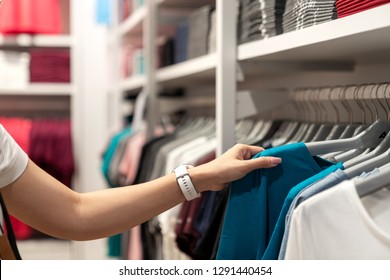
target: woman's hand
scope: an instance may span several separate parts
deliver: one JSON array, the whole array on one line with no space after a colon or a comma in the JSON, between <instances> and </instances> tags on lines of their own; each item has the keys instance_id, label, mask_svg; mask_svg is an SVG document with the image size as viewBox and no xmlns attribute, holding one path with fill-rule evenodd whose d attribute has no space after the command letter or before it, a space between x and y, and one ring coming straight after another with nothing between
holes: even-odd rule
<instances>
[{"instance_id":1,"label":"woman's hand","mask_svg":"<svg viewBox=\"0 0 390 280\"><path fill-rule=\"evenodd\" d=\"M269 168L277 166L282 161L281 158L273 157L261 157L252 159L253 156L265 149L255 146L250 146L242 144L236 144L236 145L214 160L208 163L196 167L189 170L189 173L192 179L194 185L198 192L209 190L218 191L223 189L229 183L243 177L252 170L262 168Z\"/></svg>"}]
</instances>

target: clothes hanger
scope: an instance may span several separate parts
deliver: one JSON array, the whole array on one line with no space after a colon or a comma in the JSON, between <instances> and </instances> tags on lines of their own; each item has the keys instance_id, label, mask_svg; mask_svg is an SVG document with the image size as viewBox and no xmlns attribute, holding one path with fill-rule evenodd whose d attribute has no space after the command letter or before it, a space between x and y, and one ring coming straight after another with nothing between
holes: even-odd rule
<instances>
[{"instance_id":1,"label":"clothes hanger","mask_svg":"<svg viewBox=\"0 0 390 280\"><path fill-rule=\"evenodd\" d=\"M379 172L375 174L373 174L363 179L355 180L355 187L358 194L361 198L377 191L383 188L389 187L390 185L390 163L387 164L379 168Z\"/></svg>"},{"instance_id":2,"label":"clothes hanger","mask_svg":"<svg viewBox=\"0 0 390 280\"><path fill-rule=\"evenodd\" d=\"M356 136L350 138L334 140L313 142L306 143L306 147L307 147L311 155L319 155L328 153L336 151L343 151L351 149L359 149L374 148L382 141L384 137L390 129L390 122L383 120L377 120L365 130Z\"/></svg>"},{"instance_id":3,"label":"clothes hanger","mask_svg":"<svg viewBox=\"0 0 390 280\"><path fill-rule=\"evenodd\" d=\"M324 120L322 124L319 127L316 133L313 138L309 140L309 142L313 142L322 141L326 139L330 133L332 129L333 125L329 123L328 122L328 115L329 111L323 104L322 100L328 100L330 99L330 95L333 88L322 88L319 93L319 100L320 100L319 104L322 108L324 113ZM320 97L323 96L325 97Z\"/></svg>"},{"instance_id":4,"label":"clothes hanger","mask_svg":"<svg viewBox=\"0 0 390 280\"><path fill-rule=\"evenodd\" d=\"M355 165L380 155L390 148L390 133L387 133L387 134L377 147L368 153L363 155L358 156L347 161L343 163L346 170L347 169ZM384 85L382 84L377 84L375 92L377 100L378 98L378 90ZM380 101L379 105L380 104L384 112L386 112L386 109ZM376 111L376 117L377 119L379 115L378 111L378 108L375 107ZM387 107L387 112L389 112L390 110L390 106L388 109ZM388 86L387 86L385 90L386 91Z\"/></svg>"},{"instance_id":5,"label":"clothes hanger","mask_svg":"<svg viewBox=\"0 0 390 280\"><path fill-rule=\"evenodd\" d=\"M372 117L372 113L370 109L365 102L361 101L364 100L364 96L365 90L371 85L360 85L355 88L354 95L354 99L359 107L362 114L362 122L363 124L367 123L367 111L369 111ZM337 162L345 162L359 155L365 154L371 151L366 148L354 148L356 149L351 149L347 151L334 156L333 155L333 159ZM359 92L363 92L362 93L361 99L359 96ZM371 89L370 95L371 97L372 87ZM374 147L370 147L368 148L372 148ZM373 117L370 118L373 119Z\"/></svg>"},{"instance_id":6,"label":"clothes hanger","mask_svg":"<svg viewBox=\"0 0 390 280\"><path fill-rule=\"evenodd\" d=\"M341 99L342 87L338 86L340 87L336 87L335 91L331 91L330 94L329 99L330 103L334 109L336 114L336 122L333 126L329 134L326 138L325 140L331 140L340 139L341 134L345 131L346 127L346 125L341 123L340 117L340 113L337 107L332 100L333 100L332 95L339 94L337 98L335 99L339 100Z\"/></svg>"},{"instance_id":7,"label":"clothes hanger","mask_svg":"<svg viewBox=\"0 0 390 280\"><path fill-rule=\"evenodd\" d=\"M358 126L357 124L353 124L353 112L349 104L346 100L346 92L348 87L343 87L343 89L341 92L340 103L347 113L348 117L348 123L344 130L340 136L341 140L342 139L348 138L354 136L354 132L356 131Z\"/></svg>"},{"instance_id":8,"label":"clothes hanger","mask_svg":"<svg viewBox=\"0 0 390 280\"><path fill-rule=\"evenodd\" d=\"M365 171L366 172L371 170L377 167L382 166L388 163L389 163L390 159L390 148L383 152L377 156L365 161L350 167L349 168L348 170L344 170L349 178L352 178L360 174ZM385 100L387 99L386 96L388 86L386 86L385 93ZM390 113L388 113L388 119L390 117ZM386 102L388 106L388 102L386 101Z\"/></svg>"},{"instance_id":9,"label":"clothes hanger","mask_svg":"<svg viewBox=\"0 0 390 280\"><path fill-rule=\"evenodd\" d=\"M287 121L286 125L282 127L282 125L278 131L280 131L280 134L276 135L275 134L276 138L271 141L271 143L273 147L283 145L286 143L288 143L292 136L295 134L299 127L299 122L295 121L298 118L297 115L299 111L299 107L298 109L297 106L296 100L292 99L291 103L294 107L294 112L296 113L295 120L293 121Z\"/></svg>"},{"instance_id":10,"label":"clothes hanger","mask_svg":"<svg viewBox=\"0 0 390 280\"><path fill-rule=\"evenodd\" d=\"M312 95L312 90L308 89L305 89L297 91L296 96L299 101L299 104L301 104L301 109L300 111L302 115L301 120L301 124L298 131L290 141L290 143L297 142L301 142L302 140L305 136L309 129L312 124L311 119L312 121L312 117L310 107L308 103L311 93Z\"/></svg>"},{"instance_id":11,"label":"clothes hanger","mask_svg":"<svg viewBox=\"0 0 390 280\"><path fill-rule=\"evenodd\" d=\"M319 99L318 94L320 91L319 87L318 89L317 87L314 92L312 90L311 94L308 99L309 104L314 108L314 122L310 124L304 136L301 140L300 142L311 142L311 141L314 137L316 133L319 129L320 125L322 122L321 105L320 107L321 102Z\"/></svg>"}]
</instances>

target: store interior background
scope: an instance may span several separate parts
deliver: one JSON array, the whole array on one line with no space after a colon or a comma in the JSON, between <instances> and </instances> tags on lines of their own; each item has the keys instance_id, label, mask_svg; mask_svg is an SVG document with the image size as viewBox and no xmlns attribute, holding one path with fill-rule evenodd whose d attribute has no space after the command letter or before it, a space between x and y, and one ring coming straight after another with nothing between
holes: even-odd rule
<instances>
[{"instance_id":1,"label":"store interior background","mask_svg":"<svg viewBox=\"0 0 390 280\"><path fill-rule=\"evenodd\" d=\"M298 30L295 38L290 34L280 38L267 38L265 43L257 48L256 41L243 43L238 50L237 45L234 0L204 0L200 1L174 0L157 1L152 5L147 1L137 0L52 0L44 3L57 3L58 17L52 21L60 24L49 31L26 33L3 32L0 36L0 117L33 119L46 118L65 118L70 120L72 146L75 164L71 187L80 192L85 192L108 188L107 184L101 172L102 158L111 136L122 129L135 107L135 98L144 88L150 96L146 103L149 111L144 117L151 130L164 115L180 110L191 110L215 115L218 143L217 154L221 154L235 143L235 120L262 113L289 102L289 94L297 87L319 87L387 82L390 71L390 20L377 16L374 10L367 21L363 14L342 21L342 28L338 28L337 23L332 22L316 30ZM187 64L167 65L160 72L157 65L164 66L158 57L156 45L161 45L174 36L180 23L197 9L210 4L217 7L215 33L215 40L212 48L201 56L192 58ZM61 240L41 236L17 240L19 248L23 259L117 259L107 254L107 239L81 242ZM41 67L51 68L41 61L37 63L35 82L30 68L35 50L44 57L46 51L59 50L67 52L67 62L57 70L42 71ZM187 95L176 98L159 98L157 93L163 89L175 90L184 88ZM330 122L343 122L349 118L348 114L334 115L328 116ZM390 5L386 4L378 9L379 16L390 12ZM295 115L294 107L289 106L282 116ZM119 7L129 5L136 7L131 11ZM124 51L124 47L130 45L132 50ZM4 28L4 22L0 19L0 29ZM14 0L2 0L3 5ZM61 76L62 70L70 75Z\"/></svg>"}]
</instances>

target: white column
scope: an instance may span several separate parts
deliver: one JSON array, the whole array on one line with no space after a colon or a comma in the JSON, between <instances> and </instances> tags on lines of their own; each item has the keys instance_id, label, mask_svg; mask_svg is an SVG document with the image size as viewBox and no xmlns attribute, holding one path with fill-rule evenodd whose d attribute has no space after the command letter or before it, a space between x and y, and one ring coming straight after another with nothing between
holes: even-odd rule
<instances>
[{"instance_id":1,"label":"white column","mask_svg":"<svg viewBox=\"0 0 390 280\"><path fill-rule=\"evenodd\" d=\"M236 20L237 9L235 0L217 0L216 10L217 8L217 45L216 90L216 131L218 144L217 155L221 154L227 150L235 144L236 96L236 67L237 55Z\"/></svg>"},{"instance_id":2,"label":"white column","mask_svg":"<svg viewBox=\"0 0 390 280\"><path fill-rule=\"evenodd\" d=\"M158 1L152 0L146 0L147 10L147 16L144 22L144 45L146 68L146 85L144 90L146 90L148 95L147 112L146 118L148 126L148 138L151 138L159 115L158 110L157 102L158 94L156 79L157 59L156 60L157 52L156 40L157 34L157 11Z\"/></svg>"},{"instance_id":3,"label":"white column","mask_svg":"<svg viewBox=\"0 0 390 280\"><path fill-rule=\"evenodd\" d=\"M99 26L96 22L96 0L86 0L82 1L71 0L71 29L73 41L72 50L72 81L75 89L72 98L72 120L74 139L76 166L77 170L75 184L75 189L80 192L87 192L105 188L103 177L100 171L102 153L108 139L107 126L107 74L106 49L107 43L106 36L107 31L105 26ZM74 242L74 259L106 259L107 243L105 239L86 242Z\"/></svg>"}]
</instances>

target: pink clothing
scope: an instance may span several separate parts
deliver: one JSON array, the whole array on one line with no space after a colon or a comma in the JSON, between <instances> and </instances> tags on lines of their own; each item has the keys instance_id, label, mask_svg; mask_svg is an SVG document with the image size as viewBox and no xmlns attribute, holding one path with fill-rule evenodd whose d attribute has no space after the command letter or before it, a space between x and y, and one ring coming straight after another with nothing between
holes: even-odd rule
<instances>
[{"instance_id":1,"label":"pink clothing","mask_svg":"<svg viewBox=\"0 0 390 280\"><path fill-rule=\"evenodd\" d=\"M141 239L141 226L137 225L139 226L133 227L130 231L129 243L128 254L128 259L131 260L143 260L142 237Z\"/></svg>"}]
</instances>

